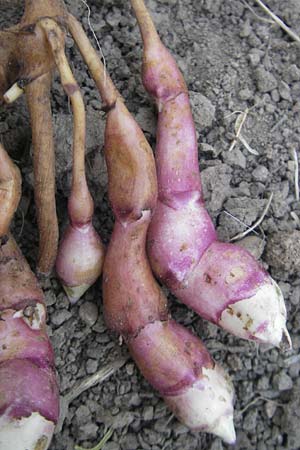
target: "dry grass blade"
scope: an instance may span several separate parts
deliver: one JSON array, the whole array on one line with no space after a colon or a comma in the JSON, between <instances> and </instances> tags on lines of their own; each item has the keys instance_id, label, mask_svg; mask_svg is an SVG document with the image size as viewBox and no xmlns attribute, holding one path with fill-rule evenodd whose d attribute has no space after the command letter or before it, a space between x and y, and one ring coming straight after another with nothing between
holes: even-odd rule
<instances>
[{"instance_id":1,"label":"dry grass blade","mask_svg":"<svg viewBox=\"0 0 300 450\"><path fill-rule=\"evenodd\" d=\"M56 434L60 432L62 428L65 419L68 412L69 404L85 391L102 382L112 375L115 372L124 365L128 358L124 357L126 358L121 358L106 366L97 371L96 373L75 384L65 395L61 397L60 402L60 415L59 420L57 424L55 432Z\"/></svg>"},{"instance_id":2,"label":"dry grass blade","mask_svg":"<svg viewBox=\"0 0 300 450\"><path fill-rule=\"evenodd\" d=\"M250 5L244 0L242 0L242 2L252 13L257 19L263 22L273 24L275 23L274 20L270 19L264 18L258 15Z\"/></svg>"},{"instance_id":3,"label":"dry grass blade","mask_svg":"<svg viewBox=\"0 0 300 450\"><path fill-rule=\"evenodd\" d=\"M292 153L295 164L295 185L295 193L296 201L299 201L299 168L298 157L296 149L295 150L294 148Z\"/></svg>"},{"instance_id":4,"label":"dry grass blade","mask_svg":"<svg viewBox=\"0 0 300 450\"><path fill-rule=\"evenodd\" d=\"M110 428L101 440L95 447L88 449L84 449L83 447L75 445L75 450L101 450L109 439L110 439L113 433L113 429L111 428Z\"/></svg>"},{"instance_id":5,"label":"dry grass blade","mask_svg":"<svg viewBox=\"0 0 300 450\"><path fill-rule=\"evenodd\" d=\"M235 124L235 137L229 148L229 152L233 150L233 149L239 140L249 152L254 155L258 156L260 154L250 146L246 140L241 134L242 128L246 120L249 110L247 107L246 110L241 112L240 113L237 118Z\"/></svg>"},{"instance_id":6,"label":"dry grass blade","mask_svg":"<svg viewBox=\"0 0 300 450\"><path fill-rule=\"evenodd\" d=\"M231 237L230 242L235 241L241 239L247 235L252 231L258 226L261 224L265 216L268 211L273 198L273 194L272 192L265 207L260 217L253 225L243 232L238 234L232 238Z\"/></svg>"},{"instance_id":7,"label":"dry grass blade","mask_svg":"<svg viewBox=\"0 0 300 450\"><path fill-rule=\"evenodd\" d=\"M300 44L300 37L292 30L275 14L260 0L254 0L280 27L294 40L299 44Z\"/></svg>"}]
</instances>

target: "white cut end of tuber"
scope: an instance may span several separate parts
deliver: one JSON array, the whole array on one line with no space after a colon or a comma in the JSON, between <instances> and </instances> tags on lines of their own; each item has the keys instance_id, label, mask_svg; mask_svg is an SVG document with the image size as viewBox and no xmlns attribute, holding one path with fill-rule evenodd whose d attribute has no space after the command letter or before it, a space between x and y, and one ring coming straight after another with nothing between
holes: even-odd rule
<instances>
[{"instance_id":1,"label":"white cut end of tuber","mask_svg":"<svg viewBox=\"0 0 300 450\"><path fill-rule=\"evenodd\" d=\"M203 368L201 377L190 387L184 393L174 396L166 396L164 398L177 417L189 428L196 431L202 431L212 433L220 437L227 443L231 444L235 443L236 437L233 421L233 397L234 393L232 384L228 376L220 366L216 365L211 369Z\"/></svg>"},{"instance_id":2,"label":"white cut end of tuber","mask_svg":"<svg viewBox=\"0 0 300 450\"><path fill-rule=\"evenodd\" d=\"M17 83L14 83L5 93L3 96L4 101L8 104L10 104L17 100L24 92L24 90L23 89L19 87Z\"/></svg>"},{"instance_id":3,"label":"white cut end of tuber","mask_svg":"<svg viewBox=\"0 0 300 450\"><path fill-rule=\"evenodd\" d=\"M47 420L38 413L34 412L29 417L18 419L13 419L4 415L0 420L0 450L45 450L49 447L55 427L53 422Z\"/></svg>"},{"instance_id":4,"label":"white cut end of tuber","mask_svg":"<svg viewBox=\"0 0 300 450\"><path fill-rule=\"evenodd\" d=\"M284 301L282 293L279 287L272 278L270 281L260 286L255 295L249 298L241 300L233 304L231 304L223 311L219 325L228 331L242 338L249 339L254 339L261 343L267 343L279 347L284 339L291 349L291 341L286 326L286 321L287 315Z\"/></svg>"},{"instance_id":5,"label":"white cut end of tuber","mask_svg":"<svg viewBox=\"0 0 300 450\"><path fill-rule=\"evenodd\" d=\"M42 328L45 323L46 319L46 311L45 306L41 303L37 303L36 305L32 306L31 305L26 307L22 310L19 311L14 314L14 318L22 318L27 324L30 328L34 330L38 330Z\"/></svg>"}]
</instances>

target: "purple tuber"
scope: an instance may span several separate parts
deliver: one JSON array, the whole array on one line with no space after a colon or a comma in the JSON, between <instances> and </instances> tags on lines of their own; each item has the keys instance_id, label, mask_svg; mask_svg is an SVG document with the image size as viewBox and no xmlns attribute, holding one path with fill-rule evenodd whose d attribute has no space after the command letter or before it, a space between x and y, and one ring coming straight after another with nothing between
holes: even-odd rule
<instances>
[{"instance_id":1,"label":"purple tuber","mask_svg":"<svg viewBox=\"0 0 300 450\"><path fill-rule=\"evenodd\" d=\"M154 279L146 255L146 236L156 203L157 193L157 184L155 166L152 152L141 130L127 109L106 73L95 51L91 46L80 25L73 17L69 16L68 24L72 35L82 54L96 83L104 102L107 113L105 136L105 154L108 171L110 201L115 215L115 225L105 259L103 271L103 292L105 320L109 327L124 338L134 359L144 376L161 395L178 418L191 429L210 432L222 437L227 443L235 442L235 433L233 425L233 391L231 383L220 367L214 363L201 341L189 331L170 318L167 308L167 299Z\"/></svg>"},{"instance_id":2,"label":"purple tuber","mask_svg":"<svg viewBox=\"0 0 300 450\"><path fill-rule=\"evenodd\" d=\"M20 198L21 188L21 178L17 167L13 164L2 146L0 144L0 210L1 214L0 241L0 338L1 342L0 351L0 446L1 450L46 450L50 443L59 414L59 395L54 365L54 355L46 331L46 308L43 293L39 287L35 277L13 238L8 232L9 225Z\"/></svg>"},{"instance_id":3,"label":"purple tuber","mask_svg":"<svg viewBox=\"0 0 300 450\"><path fill-rule=\"evenodd\" d=\"M279 346L284 339L290 346L290 339L286 326L286 310L281 290L275 282L247 251L237 245L219 242L212 222L204 206L198 163L197 139L186 85L174 59L162 43L157 33L143 0L130 0L141 31L144 47L142 77L145 88L155 99L158 110L158 120L156 158L156 163L158 178L158 203L148 231L148 253L151 265L156 275L180 300L206 319L220 326L239 337Z\"/></svg>"}]
</instances>

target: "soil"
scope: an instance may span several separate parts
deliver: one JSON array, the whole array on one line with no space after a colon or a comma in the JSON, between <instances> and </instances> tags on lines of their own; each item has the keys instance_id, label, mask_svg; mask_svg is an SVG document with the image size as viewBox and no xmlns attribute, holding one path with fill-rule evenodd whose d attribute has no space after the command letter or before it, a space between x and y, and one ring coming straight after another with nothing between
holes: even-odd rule
<instances>
[{"instance_id":1,"label":"soil","mask_svg":"<svg viewBox=\"0 0 300 450\"><path fill-rule=\"evenodd\" d=\"M300 46L276 25L272 24L254 1L249 0L250 10L242 0L148 0L147 4L163 40L175 56L184 74L190 92L199 140L199 158L207 206L217 226L220 238L226 241L255 222L261 214L271 193L273 197L271 205L260 227L243 242L270 271L284 292L288 313L288 326L293 342L293 350L287 353L265 346L260 346L233 337L201 319L169 295L171 311L176 320L187 326L202 338L216 360L222 363L232 378L236 389L235 418L237 441L235 450L300 449L300 230L300 203L295 196L295 169L294 152L300 152ZM140 375L130 357L117 372L101 383L83 393L71 403L62 431L54 437L50 450L73 450L76 444L88 448L96 445L110 426L114 431L104 450L220 450L228 447L212 435L191 432L172 416L160 398ZM61 394L65 395L74 385L122 356L128 356L126 348L106 328L102 316L101 283L97 282L77 305L71 307L54 275L42 282L48 306L48 329L55 351ZM108 70L149 140L154 146L156 117L154 106L142 87L140 77L141 55L141 39L128 0L89 0L91 21L106 60ZM38 241L33 198L33 178L31 156L31 135L25 101L22 97L12 107L0 109L0 132L2 141L23 172L23 196L13 224L13 231L31 265L35 267ZM107 179L103 155L103 133L105 116L97 93L70 36L67 40L67 53L85 98L88 116L87 169L89 182L96 206L95 226L107 244L112 230L113 219L107 197ZM70 185L72 118L67 99L56 77L53 86L52 102L57 144L57 204L61 230L66 224L66 202ZM300 36L300 0L269 0L268 6ZM20 0L1 1L0 28L16 23L22 12ZM240 141L229 151L235 132L235 123L240 113L249 108L241 134L257 155L250 153ZM90 37L87 8L82 0L68 0L68 7L82 22Z\"/></svg>"}]
</instances>

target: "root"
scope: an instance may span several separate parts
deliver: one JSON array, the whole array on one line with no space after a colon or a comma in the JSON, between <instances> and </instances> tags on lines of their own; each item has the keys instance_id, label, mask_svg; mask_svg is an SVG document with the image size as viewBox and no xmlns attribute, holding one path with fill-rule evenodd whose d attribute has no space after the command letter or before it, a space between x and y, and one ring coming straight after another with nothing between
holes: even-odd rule
<instances>
[{"instance_id":1,"label":"root","mask_svg":"<svg viewBox=\"0 0 300 450\"><path fill-rule=\"evenodd\" d=\"M55 262L58 243L58 225L55 200L55 161L53 131L50 98L50 94L51 74L45 74L28 85L25 89L31 121L33 149L34 179L34 190L40 241L39 245L38 266L38 272L48 275L51 271Z\"/></svg>"},{"instance_id":2,"label":"root","mask_svg":"<svg viewBox=\"0 0 300 450\"><path fill-rule=\"evenodd\" d=\"M41 19L38 24L43 30L50 45L56 65L60 75L62 84L66 93L71 101L74 119L73 138L73 171L72 190L69 202L69 212L71 221L75 223L86 223L91 220L93 212L93 201L88 189L85 172L85 149L86 119L85 108L82 96L78 85L74 77L64 51L64 46L62 32L57 23L51 19Z\"/></svg>"}]
</instances>

